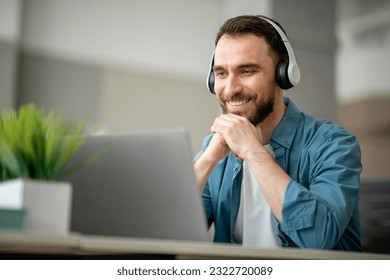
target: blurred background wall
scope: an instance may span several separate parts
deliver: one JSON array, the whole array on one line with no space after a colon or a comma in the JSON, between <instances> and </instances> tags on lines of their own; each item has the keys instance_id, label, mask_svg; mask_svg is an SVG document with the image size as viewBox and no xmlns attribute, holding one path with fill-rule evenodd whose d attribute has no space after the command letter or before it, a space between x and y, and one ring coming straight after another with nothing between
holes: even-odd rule
<instances>
[{"instance_id":1,"label":"blurred background wall","mask_svg":"<svg viewBox=\"0 0 390 280\"><path fill-rule=\"evenodd\" d=\"M362 148L363 168L363 177L390 177L390 81L389 77L390 71L388 67L390 63L390 1L384 0L365 1L361 0L349 0L345 1L339 0L337 8L338 20L336 29L339 42L337 51L336 80L336 90L339 114L338 121L353 132L357 137Z\"/></svg>"},{"instance_id":2,"label":"blurred background wall","mask_svg":"<svg viewBox=\"0 0 390 280\"><path fill-rule=\"evenodd\" d=\"M205 83L210 57L214 47L214 37L219 27L227 18L242 14L262 14L274 18L283 25L294 48L302 73L301 83L296 87L285 92L302 110L319 118L326 118L345 126L357 135L363 151L364 178L390 177L390 83L388 66L390 62L390 0L331 0L327 1L309 0L111 0L0 0L0 107L16 108L22 104L33 102L44 109L60 111L64 117L71 120L82 118L99 125L101 133L112 133L151 129L184 128L188 130L194 154L200 149L202 139L208 133L211 124L220 111L214 96L207 92Z\"/></svg>"}]
</instances>

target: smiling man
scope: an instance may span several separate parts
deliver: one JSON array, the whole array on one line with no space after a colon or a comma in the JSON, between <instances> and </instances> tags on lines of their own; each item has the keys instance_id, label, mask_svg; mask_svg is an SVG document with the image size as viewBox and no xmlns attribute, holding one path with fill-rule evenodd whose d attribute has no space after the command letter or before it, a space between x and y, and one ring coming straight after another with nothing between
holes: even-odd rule
<instances>
[{"instance_id":1,"label":"smiling man","mask_svg":"<svg viewBox=\"0 0 390 280\"><path fill-rule=\"evenodd\" d=\"M208 80L208 88L216 97L223 111L215 120L211 127L211 134L205 138L202 151L196 157L194 167L200 188L209 225L214 224L215 232L214 241L264 247L291 247L361 251L358 203L358 194L361 170L360 149L355 137L341 127L326 121L318 120L299 111L292 101L283 96L283 91L299 83L300 75L293 51L285 33L276 22L261 16L239 16L226 21L218 32Z\"/></svg>"}]
</instances>

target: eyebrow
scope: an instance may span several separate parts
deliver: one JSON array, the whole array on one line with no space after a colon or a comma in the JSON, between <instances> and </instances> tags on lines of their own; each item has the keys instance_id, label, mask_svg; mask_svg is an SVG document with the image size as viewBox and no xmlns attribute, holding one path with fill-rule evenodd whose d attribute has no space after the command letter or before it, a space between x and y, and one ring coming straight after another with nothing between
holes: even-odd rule
<instances>
[{"instance_id":1,"label":"eyebrow","mask_svg":"<svg viewBox=\"0 0 390 280\"><path fill-rule=\"evenodd\" d=\"M256 63L244 63L246 64L242 64L237 67L239 69L253 68L254 69L260 69L263 67ZM218 65L214 65L216 66L213 66L213 71L223 70L225 68L223 67Z\"/></svg>"}]
</instances>

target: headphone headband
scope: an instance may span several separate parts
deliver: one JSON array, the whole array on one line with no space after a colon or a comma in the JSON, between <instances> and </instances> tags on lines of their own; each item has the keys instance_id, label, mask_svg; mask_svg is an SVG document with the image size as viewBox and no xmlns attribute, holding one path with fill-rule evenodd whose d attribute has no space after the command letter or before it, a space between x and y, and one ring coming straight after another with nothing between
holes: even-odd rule
<instances>
[{"instance_id":1,"label":"headphone headband","mask_svg":"<svg viewBox=\"0 0 390 280\"><path fill-rule=\"evenodd\" d=\"M286 49L288 56L288 61L282 60L278 63L276 70L276 79L279 86L283 89L288 89L298 84L300 80L300 70L296 60L295 55L286 35L280 27L276 23L269 19L261 16L258 17L267 22L276 30L280 37ZM215 51L214 51L211 58L209 70L207 78L206 85L208 89L211 93L215 94L214 87L215 78L213 70L214 63L214 59Z\"/></svg>"}]
</instances>

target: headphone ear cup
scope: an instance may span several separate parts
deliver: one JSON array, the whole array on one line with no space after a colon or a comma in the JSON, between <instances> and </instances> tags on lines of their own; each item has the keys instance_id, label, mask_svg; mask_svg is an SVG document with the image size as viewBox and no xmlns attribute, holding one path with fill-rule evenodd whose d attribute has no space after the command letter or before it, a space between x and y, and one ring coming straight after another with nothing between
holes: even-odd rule
<instances>
[{"instance_id":1,"label":"headphone ear cup","mask_svg":"<svg viewBox=\"0 0 390 280\"><path fill-rule=\"evenodd\" d=\"M293 87L293 85L290 81L288 74L288 66L289 64L287 60L280 60L276 68L276 79L278 86L282 89L286 90L292 87Z\"/></svg>"},{"instance_id":2,"label":"headphone ear cup","mask_svg":"<svg viewBox=\"0 0 390 280\"><path fill-rule=\"evenodd\" d=\"M215 94L214 86L215 82L215 77L213 69L214 61L214 51L211 57L210 63L208 77L207 75L206 85L210 93Z\"/></svg>"},{"instance_id":3,"label":"headphone ear cup","mask_svg":"<svg viewBox=\"0 0 390 280\"><path fill-rule=\"evenodd\" d=\"M208 88L210 92L210 93L215 94L214 88L215 80L215 76L213 71L211 70L208 76Z\"/></svg>"}]
</instances>

